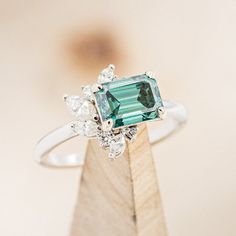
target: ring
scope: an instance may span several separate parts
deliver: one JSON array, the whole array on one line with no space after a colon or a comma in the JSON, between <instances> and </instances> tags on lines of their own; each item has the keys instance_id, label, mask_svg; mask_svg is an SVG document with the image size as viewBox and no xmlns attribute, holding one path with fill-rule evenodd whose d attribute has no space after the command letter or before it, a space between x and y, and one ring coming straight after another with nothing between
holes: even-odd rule
<instances>
[{"instance_id":1,"label":"ring","mask_svg":"<svg viewBox=\"0 0 236 236\"><path fill-rule=\"evenodd\" d=\"M108 158L113 160L122 155L126 146L126 141L134 142L138 131L138 125L144 122L151 121L147 124L149 132L150 143L154 144L167 137L182 126L187 121L187 115L184 106L180 104L164 100L162 100L156 80L151 72L147 72L143 74L129 77L119 78L114 74L115 65L110 65L99 74L97 83L82 87L82 96L71 96L65 95L63 98L69 110L76 119L55 130L46 135L37 143L34 154L35 160L41 164L46 166L57 167L71 167L83 165L84 157L76 154L70 154L64 155L53 152L56 147L68 140L77 136L84 136L88 138L97 138L101 147L109 151Z\"/></svg>"}]
</instances>

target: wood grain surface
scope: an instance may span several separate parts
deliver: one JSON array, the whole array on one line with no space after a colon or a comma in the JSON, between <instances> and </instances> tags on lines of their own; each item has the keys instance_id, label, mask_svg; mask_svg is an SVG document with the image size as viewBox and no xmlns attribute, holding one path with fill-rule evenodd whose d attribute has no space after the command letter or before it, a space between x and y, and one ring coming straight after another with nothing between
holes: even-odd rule
<instances>
[{"instance_id":1,"label":"wood grain surface","mask_svg":"<svg viewBox=\"0 0 236 236\"><path fill-rule=\"evenodd\" d=\"M71 229L71 236L134 236L163 236L167 235L157 180L156 171L154 165L146 127L144 125L139 127L139 132L137 140L133 143L129 144L123 156L114 161L110 161L107 157L107 153L98 146L96 140L91 140L88 145L85 164L82 175L78 197Z\"/></svg>"}]
</instances>

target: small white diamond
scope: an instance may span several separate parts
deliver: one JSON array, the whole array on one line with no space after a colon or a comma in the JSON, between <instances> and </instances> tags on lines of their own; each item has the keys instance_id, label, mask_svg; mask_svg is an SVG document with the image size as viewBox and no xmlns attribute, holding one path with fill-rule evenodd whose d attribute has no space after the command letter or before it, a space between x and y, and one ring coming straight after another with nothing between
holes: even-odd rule
<instances>
[{"instance_id":1,"label":"small white diamond","mask_svg":"<svg viewBox=\"0 0 236 236\"><path fill-rule=\"evenodd\" d=\"M77 96L67 96L65 99L66 104L68 107L70 111L73 115L76 115L79 109L83 102L83 99L81 97Z\"/></svg>"},{"instance_id":2,"label":"small white diamond","mask_svg":"<svg viewBox=\"0 0 236 236\"><path fill-rule=\"evenodd\" d=\"M72 121L70 125L71 130L76 134L78 134L82 136L95 137L97 134L97 126L98 126L96 122L90 121L82 122L84 121Z\"/></svg>"},{"instance_id":3,"label":"small white diamond","mask_svg":"<svg viewBox=\"0 0 236 236\"><path fill-rule=\"evenodd\" d=\"M108 67L101 71L98 77L98 81L100 84L112 81L114 78L114 65L109 65Z\"/></svg>"},{"instance_id":4,"label":"small white diamond","mask_svg":"<svg viewBox=\"0 0 236 236\"><path fill-rule=\"evenodd\" d=\"M92 120L95 114L96 114L96 110L94 106L91 102L85 100L82 104L78 110L78 111L76 115L79 119L79 120L83 121Z\"/></svg>"},{"instance_id":5,"label":"small white diamond","mask_svg":"<svg viewBox=\"0 0 236 236\"><path fill-rule=\"evenodd\" d=\"M87 137L92 137L97 135L97 128L98 126L96 122L91 121L87 121L86 123L85 121L84 131L84 135L89 136Z\"/></svg>"},{"instance_id":6,"label":"small white diamond","mask_svg":"<svg viewBox=\"0 0 236 236\"><path fill-rule=\"evenodd\" d=\"M107 132L103 131L99 131L97 134L97 137L99 141L101 147L105 149L107 149L109 146L111 141L114 136L113 132L111 131Z\"/></svg>"},{"instance_id":7,"label":"small white diamond","mask_svg":"<svg viewBox=\"0 0 236 236\"><path fill-rule=\"evenodd\" d=\"M129 141L134 141L136 139L137 135L137 130L138 132L137 126L132 126L130 127L125 127L122 131L122 132Z\"/></svg>"},{"instance_id":8,"label":"small white diamond","mask_svg":"<svg viewBox=\"0 0 236 236\"><path fill-rule=\"evenodd\" d=\"M113 159L115 158L124 152L125 148L125 139L123 135L118 135L113 138L113 139L110 143L110 149L109 158Z\"/></svg>"},{"instance_id":9,"label":"small white diamond","mask_svg":"<svg viewBox=\"0 0 236 236\"><path fill-rule=\"evenodd\" d=\"M88 85L88 86L83 87L82 91L84 95L87 99L92 100L94 97L94 95L91 89L91 86Z\"/></svg>"},{"instance_id":10,"label":"small white diamond","mask_svg":"<svg viewBox=\"0 0 236 236\"><path fill-rule=\"evenodd\" d=\"M77 134L84 135L85 122L75 121L74 120L71 124L71 128L73 132Z\"/></svg>"}]
</instances>

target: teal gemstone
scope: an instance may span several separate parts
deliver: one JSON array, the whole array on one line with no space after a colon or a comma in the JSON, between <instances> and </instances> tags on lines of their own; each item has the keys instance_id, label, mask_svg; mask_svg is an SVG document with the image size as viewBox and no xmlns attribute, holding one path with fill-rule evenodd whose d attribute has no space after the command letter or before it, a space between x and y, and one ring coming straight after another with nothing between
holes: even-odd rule
<instances>
[{"instance_id":1,"label":"teal gemstone","mask_svg":"<svg viewBox=\"0 0 236 236\"><path fill-rule=\"evenodd\" d=\"M133 125L144 121L158 119L159 117L158 112L158 108L163 106L163 105L159 90L155 79L153 79L144 74L140 75L121 79L106 83L104 83L102 89L95 93L96 100L99 110L100 117L103 122L109 119L113 119L113 128L116 128L124 126Z\"/></svg>"}]
</instances>

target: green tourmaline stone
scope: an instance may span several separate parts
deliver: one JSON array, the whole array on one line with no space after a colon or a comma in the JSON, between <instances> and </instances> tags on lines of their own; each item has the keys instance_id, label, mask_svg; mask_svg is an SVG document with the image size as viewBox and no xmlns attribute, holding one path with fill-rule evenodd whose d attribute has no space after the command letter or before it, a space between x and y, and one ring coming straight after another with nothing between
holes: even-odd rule
<instances>
[{"instance_id":1,"label":"green tourmaline stone","mask_svg":"<svg viewBox=\"0 0 236 236\"><path fill-rule=\"evenodd\" d=\"M99 90L95 95L97 104L99 108L99 111L102 121L112 119L114 124L112 128L117 128L122 126L133 125L144 121L151 120L159 118L157 109L163 105L160 95L156 80L150 78L145 74L122 79L121 79L103 84L103 89Z\"/></svg>"}]
</instances>

